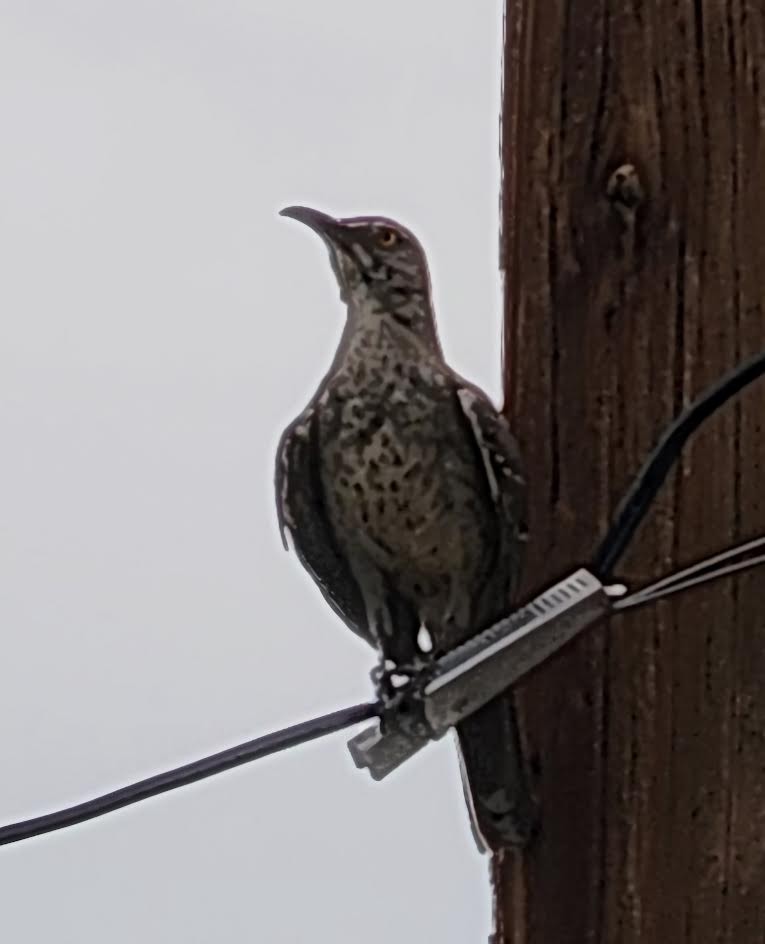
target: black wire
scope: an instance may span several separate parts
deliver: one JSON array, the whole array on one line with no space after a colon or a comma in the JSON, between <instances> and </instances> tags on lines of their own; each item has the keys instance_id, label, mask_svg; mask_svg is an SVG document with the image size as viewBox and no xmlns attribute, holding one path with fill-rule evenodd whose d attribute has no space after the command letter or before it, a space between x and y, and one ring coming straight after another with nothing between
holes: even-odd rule
<instances>
[{"instance_id":1,"label":"black wire","mask_svg":"<svg viewBox=\"0 0 765 944\"><path fill-rule=\"evenodd\" d=\"M375 702L353 706L279 730L199 760L121 788L107 794L59 811L5 826L0 828L0 845L16 842L89 820L156 795L214 775L235 767L378 716L381 710Z\"/></svg>"},{"instance_id":2,"label":"black wire","mask_svg":"<svg viewBox=\"0 0 765 944\"><path fill-rule=\"evenodd\" d=\"M214 775L231 768L345 728L380 715L380 706L374 702L354 706L280 730L183 766L146 779L69 808L0 828L0 845L16 842L88 820L159 794ZM765 352L732 370L693 403L672 423L642 467L622 501L610 529L598 548L591 569L603 582L610 578L613 568L623 554L688 439L705 420L739 391L765 373Z\"/></svg>"},{"instance_id":3,"label":"black wire","mask_svg":"<svg viewBox=\"0 0 765 944\"><path fill-rule=\"evenodd\" d=\"M612 524L597 551L592 564L593 571L603 582L611 579L613 569L623 554L688 439L705 420L737 393L765 373L765 352L733 369L692 403L666 430L654 450L646 461L620 504Z\"/></svg>"}]
</instances>

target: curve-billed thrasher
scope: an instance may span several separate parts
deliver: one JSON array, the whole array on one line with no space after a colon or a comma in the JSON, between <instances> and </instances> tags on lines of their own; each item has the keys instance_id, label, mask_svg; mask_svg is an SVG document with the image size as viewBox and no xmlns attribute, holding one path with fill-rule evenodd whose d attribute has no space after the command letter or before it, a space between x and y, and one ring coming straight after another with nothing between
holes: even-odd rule
<instances>
[{"instance_id":1,"label":"curve-billed thrasher","mask_svg":"<svg viewBox=\"0 0 765 944\"><path fill-rule=\"evenodd\" d=\"M408 230L389 219L372 217L337 219L306 207L289 207L281 213L308 225L325 241L347 311L346 325L332 364L307 408L284 432L278 448L276 471L277 506L282 534L289 530L297 555L335 611L352 630L378 649L383 663L378 681L384 687L393 667L406 674L495 622L509 611L525 540L525 490L516 446L505 420L479 389L463 380L445 362L437 336L426 259L420 244ZM524 843L532 830L533 811L521 758L512 697L508 691L459 724L457 730L468 802L472 809L474 829L489 849ZM422 626L431 638L430 653L423 652Z\"/></svg>"}]
</instances>

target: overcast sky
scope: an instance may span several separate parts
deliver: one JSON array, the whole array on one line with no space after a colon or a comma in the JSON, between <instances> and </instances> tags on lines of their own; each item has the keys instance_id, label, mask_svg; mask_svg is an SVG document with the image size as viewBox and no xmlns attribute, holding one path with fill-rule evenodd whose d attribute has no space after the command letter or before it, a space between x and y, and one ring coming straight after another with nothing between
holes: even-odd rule
<instances>
[{"instance_id":1,"label":"overcast sky","mask_svg":"<svg viewBox=\"0 0 765 944\"><path fill-rule=\"evenodd\" d=\"M0 4L0 439L0 824L47 812L298 720L371 697L372 653L333 616L293 554L284 553L277 533L272 486L273 452L281 430L307 402L330 359L344 319L323 247L308 231L277 216L278 208L298 201L340 214L381 212L412 226L429 251L442 340L453 366L499 398L498 124L502 22L500 1L390 0L383 4L344 0L130 0L3 0ZM352 766L342 733L83 825L0 850L0 925L8 944L227 944L236 942L366 944L482 941L490 929L487 863L472 846L452 741L445 738L379 785Z\"/></svg>"}]
</instances>

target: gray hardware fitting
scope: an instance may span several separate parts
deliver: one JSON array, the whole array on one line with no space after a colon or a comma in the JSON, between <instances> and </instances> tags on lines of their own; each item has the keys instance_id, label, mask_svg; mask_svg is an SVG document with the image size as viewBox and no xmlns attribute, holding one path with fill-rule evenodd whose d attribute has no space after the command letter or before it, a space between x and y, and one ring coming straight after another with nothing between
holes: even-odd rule
<instances>
[{"instance_id":1,"label":"gray hardware fitting","mask_svg":"<svg viewBox=\"0 0 765 944\"><path fill-rule=\"evenodd\" d=\"M347 744L357 768L368 768L373 779L380 781L432 740L440 738L449 728L481 707L553 654L584 629L609 613L612 608L612 598L625 592L623 587L607 588L587 569L579 569L506 618L439 659L431 670L404 685L385 708L380 722L354 736Z\"/></svg>"}]
</instances>

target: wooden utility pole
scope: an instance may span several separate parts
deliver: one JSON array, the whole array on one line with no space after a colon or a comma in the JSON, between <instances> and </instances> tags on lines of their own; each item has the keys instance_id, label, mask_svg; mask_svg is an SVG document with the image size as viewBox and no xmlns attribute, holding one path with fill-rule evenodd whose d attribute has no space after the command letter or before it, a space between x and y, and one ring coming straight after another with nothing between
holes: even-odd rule
<instances>
[{"instance_id":1,"label":"wooden utility pole","mask_svg":"<svg viewBox=\"0 0 765 944\"><path fill-rule=\"evenodd\" d=\"M662 430L689 400L734 364L765 347L765 4L762 0L506 0L503 120L503 265L506 286L506 388L508 413L522 444L531 483L531 537L525 579L529 592L587 561L631 478ZM765 939L765 577L759 572L713 585L589 631L520 688L519 701L542 812L542 834L527 854L494 860L498 943L523 944L762 944ZM703 427L659 497L648 523L639 533L620 573L635 585L765 529L765 382L760 382Z\"/></svg>"}]
</instances>

